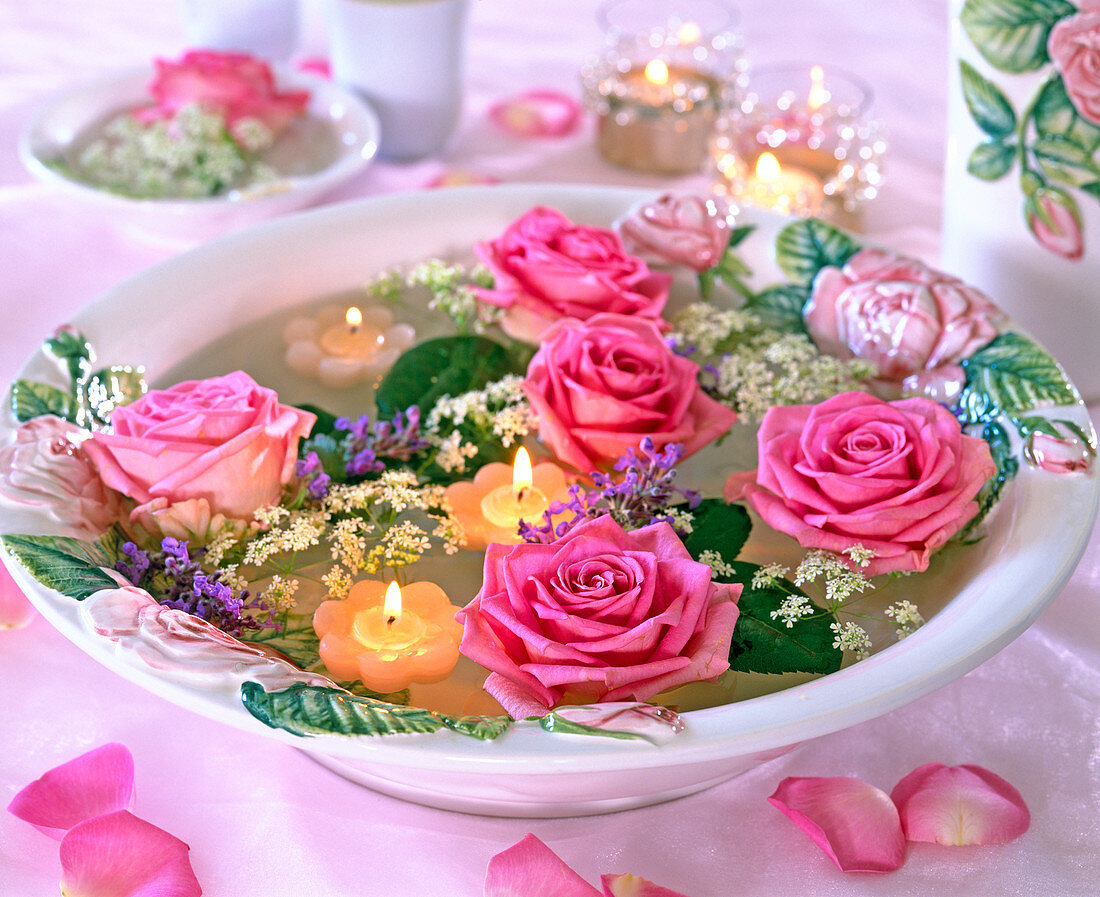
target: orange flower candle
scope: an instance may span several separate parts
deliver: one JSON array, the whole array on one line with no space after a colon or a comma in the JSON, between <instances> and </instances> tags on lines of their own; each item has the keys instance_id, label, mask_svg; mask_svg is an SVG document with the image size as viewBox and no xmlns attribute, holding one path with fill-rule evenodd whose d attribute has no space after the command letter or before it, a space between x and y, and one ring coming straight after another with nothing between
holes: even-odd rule
<instances>
[{"instance_id":1,"label":"orange flower candle","mask_svg":"<svg viewBox=\"0 0 1100 897\"><path fill-rule=\"evenodd\" d=\"M458 482L448 486L445 493L453 515L461 525L467 538L466 547L480 549L493 542L503 544L518 544L521 540L517 530L522 519L530 523L541 522L543 514L554 501L565 501L568 497L568 486L564 471L552 462L543 462L532 468L529 455L525 448L519 448L513 465L492 463L480 468L473 481Z\"/></svg>"},{"instance_id":2,"label":"orange flower candle","mask_svg":"<svg viewBox=\"0 0 1100 897\"><path fill-rule=\"evenodd\" d=\"M450 674L458 660L462 626L453 619L458 610L439 586L430 582L414 582L400 589L394 581L387 585L377 581L365 580L354 584L346 600L324 601L314 614L313 625L320 638L320 657L331 675L340 681L360 680L368 689L385 694L401 690L414 682L427 684L442 681Z\"/></svg>"}]
</instances>

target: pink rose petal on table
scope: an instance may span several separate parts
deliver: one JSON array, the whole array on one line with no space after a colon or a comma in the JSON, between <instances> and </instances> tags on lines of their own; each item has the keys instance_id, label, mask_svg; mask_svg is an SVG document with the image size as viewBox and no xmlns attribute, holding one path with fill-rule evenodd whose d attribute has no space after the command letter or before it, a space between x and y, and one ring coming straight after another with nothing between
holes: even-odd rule
<instances>
[{"instance_id":1,"label":"pink rose petal on table","mask_svg":"<svg viewBox=\"0 0 1100 897\"><path fill-rule=\"evenodd\" d=\"M19 628L24 626L33 618L35 611L33 606L13 578L4 564L0 563L0 629Z\"/></svg>"},{"instance_id":2,"label":"pink rose petal on table","mask_svg":"<svg viewBox=\"0 0 1100 897\"><path fill-rule=\"evenodd\" d=\"M576 128L581 112L581 105L575 98L559 91L548 89L534 89L508 98L492 105L488 111L489 119L504 131L518 137L557 137L567 135Z\"/></svg>"},{"instance_id":3,"label":"pink rose petal on table","mask_svg":"<svg viewBox=\"0 0 1100 897\"><path fill-rule=\"evenodd\" d=\"M605 897L687 897L680 892L669 889L653 883L644 878L631 874L626 873L615 875L606 874L600 877Z\"/></svg>"},{"instance_id":4,"label":"pink rose petal on table","mask_svg":"<svg viewBox=\"0 0 1100 897\"><path fill-rule=\"evenodd\" d=\"M530 832L521 841L492 857L488 865L484 890L485 897L600 897L600 893L563 862L547 845Z\"/></svg>"},{"instance_id":5,"label":"pink rose petal on table","mask_svg":"<svg viewBox=\"0 0 1100 897\"><path fill-rule=\"evenodd\" d=\"M843 871L887 872L899 869L905 860L906 845L897 808L885 792L858 779L847 777L791 777L783 780L768 801L795 822Z\"/></svg>"},{"instance_id":6,"label":"pink rose petal on table","mask_svg":"<svg viewBox=\"0 0 1100 897\"><path fill-rule=\"evenodd\" d=\"M911 841L925 841L954 846L1003 843L1019 837L1029 828L1030 815L1024 800L1016 788L999 776L979 766L965 765L951 767L938 763L929 763L918 768L901 780L890 794L898 809L906 837Z\"/></svg>"},{"instance_id":7,"label":"pink rose petal on table","mask_svg":"<svg viewBox=\"0 0 1100 897\"><path fill-rule=\"evenodd\" d=\"M190 864L188 845L174 836L126 811L118 811L81 822L66 835L59 846L62 871L61 886L63 897L198 897L203 893Z\"/></svg>"},{"instance_id":8,"label":"pink rose petal on table","mask_svg":"<svg viewBox=\"0 0 1100 897\"><path fill-rule=\"evenodd\" d=\"M474 185L491 185L499 183L499 179L494 176L461 169L446 169L424 183L424 187L430 189Z\"/></svg>"},{"instance_id":9,"label":"pink rose petal on table","mask_svg":"<svg viewBox=\"0 0 1100 897\"><path fill-rule=\"evenodd\" d=\"M130 752L123 744L109 743L79 756L72 760L52 769L20 791L8 807L9 812L53 838L60 840L68 830L88 819L128 808L132 805L134 794L134 763Z\"/></svg>"}]
</instances>

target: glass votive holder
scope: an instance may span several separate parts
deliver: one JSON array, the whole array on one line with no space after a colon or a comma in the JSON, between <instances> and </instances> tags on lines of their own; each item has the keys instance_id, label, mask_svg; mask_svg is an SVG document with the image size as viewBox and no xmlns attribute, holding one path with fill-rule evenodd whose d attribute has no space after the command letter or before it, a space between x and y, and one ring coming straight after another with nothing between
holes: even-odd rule
<instances>
[{"instance_id":1,"label":"glass votive holder","mask_svg":"<svg viewBox=\"0 0 1100 897\"><path fill-rule=\"evenodd\" d=\"M604 52L587 60L581 71L586 107L598 116L598 149L609 162L634 170L665 174L693 173L703 170L716 123L736 81L746 68L733 7L721 0L611 0L600 7L597 17L605 36Z\"/></svg>"},{"instance_id":2,"label":"glass votive holder","mask_svg":"<svg viewBox=\"0 0 1100 897\"><path fill-rule=\"evenodd\" d=\"M711 149L717 191L736 203L770 209L784 214L827 217L849 227L857 227L861 205L875 197L883 181L882 162L886 147L879 124L868 115L873 95L868 84L847 72L815 65L789 64L753 70L719 120Z\"/></svg>"}]
</instances>

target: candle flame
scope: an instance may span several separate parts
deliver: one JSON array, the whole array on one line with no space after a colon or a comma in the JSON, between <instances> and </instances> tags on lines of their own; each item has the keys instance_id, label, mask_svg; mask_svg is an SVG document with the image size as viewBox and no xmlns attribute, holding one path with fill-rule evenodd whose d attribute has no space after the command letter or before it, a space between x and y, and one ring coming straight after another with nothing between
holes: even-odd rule
<instances>
[{"instance_id":1,"label":"candle flame","mask_svg":"<svg viewBox=\"0 0 1100 897\"><path fill-rule=\"evenodd\" d=\"M392 581L387 588L384 599L383 610L383 615L388 625L392 625L400 621L402 616L402 606L400 589L396 581Z\"/></svg>"},{"instance_id":2,"label":"candle flame","mask_svg":"<svg viewBox=\"0 0 1100 897\"><path fill-rule=\"evenodd\" d=\"M816 110L826 103L830 98L830 94L824 85L824 74L822 66L816 65L811 68L810 74L811 80L811 85L807 102L811 111Z\"/></svg>"},{"instance_id":3,"label":"candle flame","mask_svg":"<svg viewBox=\"0 0 1100 897\"><path fill-rule=\"evenodd\" d=\"M755 172L758 180L769 182L777 180L780 176L781 172L781 167L776 157L772 153L766 152L760 155L757 160Z\"/></svg>"},{"instance_id":4,"label":"candle flame","mask_svg":"<svg viewBox=\"0 0 1100 897\"><path fill-rule=\"evenodd\" d=\"M522 447L517 450L513 468L513 493L519 501L533 485L533 473L529 453Z\"/></svg>"},{"instance_id":5,"label":"candle flame","mask_svg":"<svg viewBox=\"0 0 1100 897\"><path fill-rule=\"evenodd\" d=\"M663 85L667 83L669 78L669 72L667 64L663 61L659 59L653 59L646 64L644 71L645 78L651 83L655 85Z\"/></svg>"},{"instance_id":6,"label":"candle flame","mask_svg":"<svg viewBox=\"0 0 1100 897\"><path fill-rule=\"evenodd\" d=\"M702 33L700 26L693 21L689 21L682 24L677 31L677 37L679 42L685 44L697 43L701 39Z\"/></svg>"},{"instance_id":7,"label":"candle flame","mask_svg":"<svg viewBox=\"0 0 1100 897\"><path fill-rule=\"evenodd\" d=\"M347 324L353 332L361 326L363 320L361 311L357 307L353 306L348 308L345 316Z\"/></svg>"}]
</instances>

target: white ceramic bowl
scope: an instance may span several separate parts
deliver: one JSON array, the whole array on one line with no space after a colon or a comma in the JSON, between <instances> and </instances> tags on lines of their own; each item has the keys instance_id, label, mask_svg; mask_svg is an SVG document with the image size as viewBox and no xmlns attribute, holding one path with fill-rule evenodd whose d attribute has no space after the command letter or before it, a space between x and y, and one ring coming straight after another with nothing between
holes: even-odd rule
<instances>
[{"instance_id":1,"label":"white ceramic bowl","mask_svg":"<svg viewBox=\"0 0 1100 897\"><path fill-rule=\"evenodd\" d=\"M496 741L485 743L450 732L411 736L302 738L261 724L242 709L236 685L199 689L159 673L88 630L80 618L79 603L42 587L15 563L8 566L43 614L81 648L120 674L196 712L303 749L350 778L390 794L444 808L512 816L578 815L636 807L690 793L735 775L806 740L865 721L902 706L971 670L1022 632L1064 585L1085 545L1097 509L1097 473L1061 476L1023 467L986 523L986 539L953 553L951 563L907 581L914 589L941 592L946 604L915 634L839 672L778 692L710 709L685 712L686 731L662 745L569 735L550 736L530 724L516 726ZM434 255L467 257L472 241L498 235L506 224L537 203L558 207L577 222L606 225L644 195L630 190L531 185L467 188L392 196L326 208L268 223L177 256L112 289L84 309L72 322L94 342L102 363L143 362L153 382L213 338L240 326L260 328L270 314L358 285L393 264L411 264ZM759 246L771 247L784 218L748 212L744 218L758 225ZM748 257L761 283L781 277L772 259L761 254ZM26 365L21 376L43 379L51 369L39 354ZM1058 410L1091 432L1086 412L1079 404ZM269 371L252 370L257 379L286 377L274 352ZM10 532L34 522L5 517L2 525ZM140 321L131 329L116 322Z\"/></svg>"},{"instance_id":2,"label":"white ceramic bowl","mask_svg":"<svg viewBox=\"0 0 1100 897\"><path fill-rule=\"evenodd\" d=\"M228 231L308 206L362 170L376 155L381 131L376 114L362 99L329 81L304 73L275 68L276 82L280 90L305 89L312 95L305 115L296 120L262 157L281 175L276 181L207 198L179 199L132 198L110 192L72 178L49 163L56 159L74 161L97 128L119 113L150 102L147 87L154 74L147 67L111 76L65 92L49 101L20 134L19 153L24 164L36 177L100 208L114 220L143 235L154 238L195 242L223 235Z\"/></svg>"}]
</instances>

